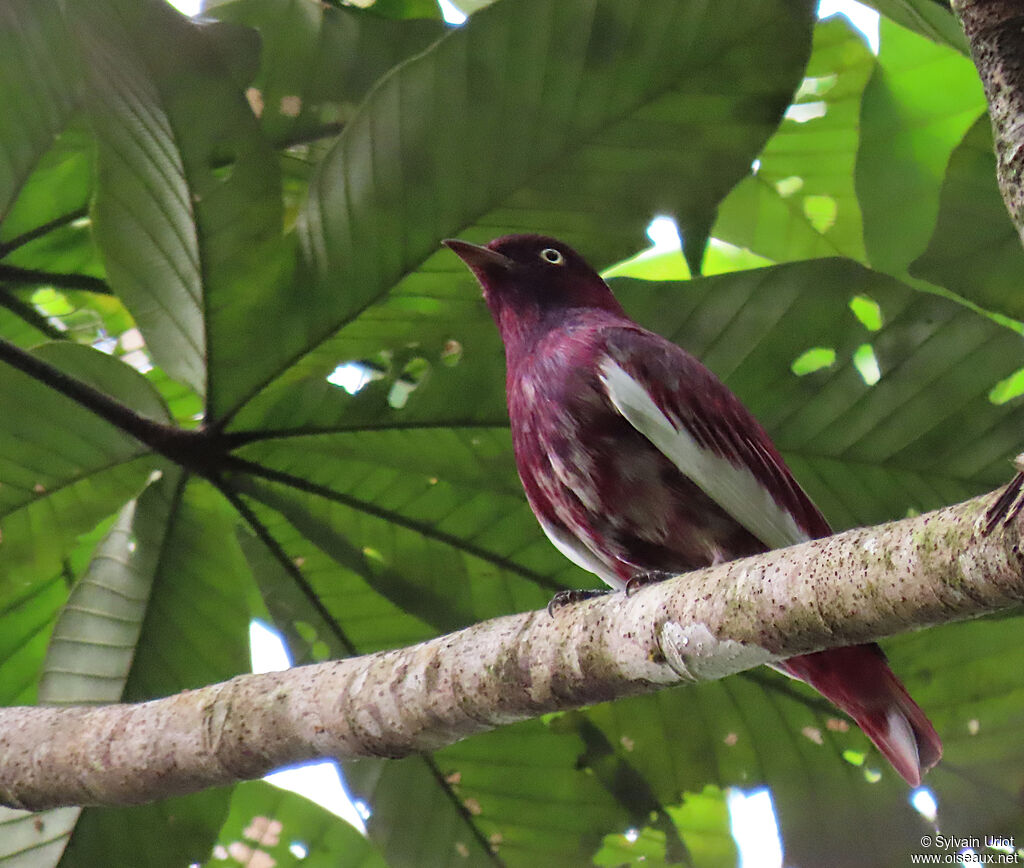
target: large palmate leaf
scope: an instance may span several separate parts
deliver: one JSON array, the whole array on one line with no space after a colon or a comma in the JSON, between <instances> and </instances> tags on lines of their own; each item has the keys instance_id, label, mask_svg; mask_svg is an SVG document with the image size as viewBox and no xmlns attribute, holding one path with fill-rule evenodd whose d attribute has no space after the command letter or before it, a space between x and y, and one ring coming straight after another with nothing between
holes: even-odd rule
<instances>
[{"instance_id":1,"label":"large palmate leaf","mask_svg":"<svg viewBox=\"0 0 1024 868\"><path fill-rule=\"evenodd\" d=\"M876 66L864 94L861 116L861 144L857 154L856 185L864 216L864 229L869 261L876 268L896 274L904 274L910 262L927 244L938 212L939 192L950 155L972 123L985 111L984 94L971 61L949 47L933 43L883 19L881 26L881 48ZM933 86L937 78L944 82L940 91Z\"/></svg>"},{"instance_id":2,"label":"large palmate leaf","mask_svg":"<svg viewBox=\"0 0 1024 868\"><path fill-rule=\"evenodd\" d=\"M937 43L948 45L964 55L968 53L967 43L962 30L948 5L944 2L933 0L870 0L869 4L883 14L883 26L889 21L895 22L920 34Z\"/></svg>"},{"instance_id":3,"label":"large palmate leaf","mask_svg":"<svg viewBox=\"0 0 1024 868\"><path fill-rule=\"evenodd\" d=\"M263 857L268 865L301 865L305 868L386 868L387 864L359 832L347 823L306 799L277 789L265 783L249 782L236 787L231 800L231 811L221 831L219 850L205 864L213 868L223 867L225 856L241 864L258 865Z\"/></svg>"},{"instance_id":4,"label":"large palmate leaf","mask_svg":"<svg viewBox=\"0 0 1024 868\"><path fill-rule=\"evenodd\" d=\"M282 250L280 186L276 161L214 40L159 0L139 2L68 2L69 13L90 78L87 103L98 141L98 187L95 205L96 234L111 282L135 317L156 362L205 396L212 413L232 404L244 386L238 343L230 338L240 330L264 341L276 315L272 291L286 259ZM233 379L217 376L227 369L236 371Z\"/></svg>"},{"instance_id":5,"label":"large palmate leaf","mask_svg":"<svg viewBox=\"0 0 1024 868\"><path fill-rule=\"evenodd\" d=\"M700 247L718 201L743 174L779 118L798 81L808 46L809 10L792 3L764 4L739 12L727 3L706 7L670 2L506 2L487 7L424 53L397 68L373 90L320 167L299 225L311 273L301 286L305 324L285 327L273 350L284 362L313 347L295 345L293 336L326 338L396 288L414 305L435 306L453 284L468 281L453 256L437 253L440 239L457 233L484 238L523 228L558 233L605 265L634 249L654 210L673 211L693 231ZM294 393L295 380L313 378L311 390L350 352L343 339L319 347L257 399L259 409Z\"/></svg>"},{"instance_id":6,"label":"large palmate leaf","mask_svg":"<svg viewBox=\"0 0 1024 868\"><path fill-rule=\"evenodd\" d=\"M635 251L654 211L678 215L692 266L709 230L787 266L715 246L714 277L672 282L613 281L635 318L699 354L762 419L804 485L839 529L959 500L1006 480L1024 428L1024 400L1005 385L1024 362L1020 335L953 301L917 292L906 271L1004 314L1020 315L1013 256L992 262L982 243L993 235L997 202L981 126L959 139L981 110L978 88L937 3L891 0L879 4L934 43L883 22L880 59L840 20L812 26L811 3L706 3L672 0L497 0L448 33L424 0L386 0L363 10L302 0L233 0L215 6L216 24L188 22L156 0L68 0L61 6L16 2L0 14L32 38L0 41L0 89L15 123L0 122L0 265L17 266L0 289L0 335L22 347L61 337L117 350L114 358L64 340L37 355L152 421L196 429L185 440L169 427L145 446L82 407L61 375L30 378L0 364L0 678L5 702L143 700L243 672L248 619L270 615L302 662L405 645L500 613L543 607L556 589L597 583L550 547L526 504L513 466L503 393L504 353L476 285L439 239L532 230L564 236L602 268ZM266 860L403 865L466 865L731 864L722 788L771 785L791 865L904 865L927 829L867 740L813 693L764 671L725 681L523 723L404 761L361 761L345 768L352 790L370 806L367 840L295 798L256 784L133 809L0 816L0 864L57 864L90 866ZM1021 824L1017 618L1006 618L903 636L886 644L895 668L936 722L947 757L931 776L943 832L1016 834Z\"/></svg>"},{"instance_id":7,"label":"large palmate leaf","mask_svg":"<svg viewBox=\"0 0 1024 868\"><path fill-rule=\"evenodd\" d=\"M255 104L264 134L275 144L297 146L325 135L337 134L345 125L370 87L396 64L418 52L443 35L446 28L437 20L392 20L352 7L337 8L300 0L228 0L212 10L218 20L240 22L257 28L262 40L262 66L251 84L250 98Z\"/></svg>"},{"instance_id":8,"label":"large palmate leaf","mask_svg":"<svg viewBox=\"0 0 1024 868\"><path fill-rule=\"evenodd\" d=\"M244 568L239 549L231 544L233 519L224 502L203 483L185 480L175 471L145 490L135 508L127 508L76 588L56 628L43 682L49 701L76 702L142 700L225 679L247 669ZM228 810L229 792L215 790L132 809L87 809L79 819L61 864L87 866L103 863L162 865L175 858L183 865L206 856Z\"/></svg>"},{"instance_id":9,"label":"large palmate leaf","mask_svg":"<svg viewBox=\"0 0 1024 868\"><path fill-rule=\"evenodd\" d=\"M19 594L22 582L33 582L54 575L78 534L85 533L139 491L156 463L153 456L137 441L68 398L4 364L0 368L0 385L7 408L0 416L0 521L4 543L0 550L0 587ZM96 350L68 343L42 345L36 352L41 359L67 371L154 419L166 418L166 409L155 391L138 372Z\"/></svg>"},{"instance_id":10,"label":"large palmate leaf","mask_svg":"<svg viewBox=\"0 0 1024 868\"><path fill-rule=\"evenodd\" d=\"M53 139L62 129L75 102L76 71L67 31L57 0L11 0L0 7L0 104L4 107L0 117L0 224L5 219L12 204L40 155L48 149Z\"/></svg>"},{"instance_id":11,"label":"large palmate leaf","mask_svg":"<svg viewBox=\"0 0 1024 868\"><path fill-rule=\"evenodd\" d=\"M815 31L814 48L800 88L782 124L758 158L755 170L740 182L721 205L713 235L773 260L782 261L843 254L861 260L864 254L860 208L852 184L852 170L858 146L861 97L875 62L860 34L852 30L844 17L836 16L819 24Z\"/></svg>"},{"instance_id":12,"label":"large palmate leaf","mask_svg":"<svg viewBox=\"0 0 1024 868\"><path fill-rule=\"evenodd\" d=\"M985 116L976 121L952 155L940 198L937 225L928 247L910 267L911 273L952 290L984 307L1024 321L1024 294L1020 289L1020 278L1024 264L1024 258L1019 237L1008 217L995 180L995 158L992 151L991 125Z\"/></svg>"}]
</instances>

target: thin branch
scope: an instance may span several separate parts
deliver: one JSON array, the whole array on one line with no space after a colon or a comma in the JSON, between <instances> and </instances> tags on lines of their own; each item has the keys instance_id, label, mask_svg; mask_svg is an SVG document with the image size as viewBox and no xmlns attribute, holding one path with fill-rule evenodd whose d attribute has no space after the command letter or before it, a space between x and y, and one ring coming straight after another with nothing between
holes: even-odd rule
<instances>
[{"instance_id":1,"label":"thin branch","mask_svg":"<svg viewBox=\"0 0 1024 868\"><path fill-rule=\"evenodd\" d=\"M1024 599L1024 516L986 533L987 515L1001 491L937 511L873 528L862 529L706 569L643 588L631 595L613 594L561 608L552 617L544 610L499 618L410 647L272 673L240 676L227 682L138 705L58 708L32 707L0 710L0 803L29 810L71 804L131 804L261 776L274 768L320 757L403 756L433 750L473 734L546 713L654 691L670 685L716 679L790 656L879 639L893 634L1020 607Z\"/></svg>"}]
</instances>

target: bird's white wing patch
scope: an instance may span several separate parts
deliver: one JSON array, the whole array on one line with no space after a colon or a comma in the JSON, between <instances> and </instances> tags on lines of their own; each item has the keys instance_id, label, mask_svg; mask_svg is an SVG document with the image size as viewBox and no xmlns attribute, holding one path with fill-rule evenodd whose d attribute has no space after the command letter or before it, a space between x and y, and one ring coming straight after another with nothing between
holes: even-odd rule
<instances>
[{"instance_id":1,"label":"bird's white wing patch","mask_svg":"<svg viewBox=\"0 0 1024 868\"><path fill-rule=\"evenodd\" d=\"M553 526L538 515L538 519L544 532L553 545L568 559L582 568L596 575L612 588L621 589L625 587L625 582L614 572L607 567L581 540Z\"/></svg>"},{"instance_id":2,"label":"bird's white wing patch","mask_svg":"<svg viewBox=\"0 0 1024 868\"><path fill-rule=\"evenodd\" d=\"M770 548L781 548L808 540L809 536L798 526L791 513L777 504L769 492L746 467L738 466L699 445L683 424L677 428L657 405L644 386L612 359L607 358L600 367L601 378L614 407L683 473L757 538Z\"/></svg>"}]
</instances>

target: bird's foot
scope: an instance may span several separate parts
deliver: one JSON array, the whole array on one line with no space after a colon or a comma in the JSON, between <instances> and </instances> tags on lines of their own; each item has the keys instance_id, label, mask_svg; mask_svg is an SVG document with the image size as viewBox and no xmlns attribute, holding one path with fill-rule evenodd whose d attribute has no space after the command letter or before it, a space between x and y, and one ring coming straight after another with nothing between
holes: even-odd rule
<instances>
[{"instance_id":1,"label":"bird's foot","mask_svg":"<svg viewBox=\"0 0 1024 868\"><path fill-rule=\"evenodd\" d=\"M631 577L626 583L624 589L627 598L644 586L660 582L672 577L677 574L671 572L658 570L651 570L638 573Z\"/></svg>"},{"instance_id":2,"label":"bird's foot","mask_svg":"<svg viewBox=\"0 0 1024 868\"><path fill-rule=\"evenodd\" d=\"M548 615L554 616L555 611L567 605L598 597L609 593L611 589L568 589L557 592L547 606Z\"/></svg>"}]
</instances>

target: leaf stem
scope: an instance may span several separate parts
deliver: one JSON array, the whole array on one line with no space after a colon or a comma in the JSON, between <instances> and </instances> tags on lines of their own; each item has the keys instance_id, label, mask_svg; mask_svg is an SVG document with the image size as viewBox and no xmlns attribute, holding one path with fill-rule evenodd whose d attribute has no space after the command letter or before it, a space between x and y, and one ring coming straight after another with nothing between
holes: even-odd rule
<instances>
[{"instance_id":1,"label":"leaf stem","mask_svg":"<svg viewBox=\"0 0 1024 868\"><path fill-rule=\"evenodd\" d=\"M44 284L71 290L82 290L104 295L113 295L113 291L105 281L94 276L76 273L63 273L23 268L16 266L0 264L0 280L20 285L31 285Z\"/></svg>"},{"instance_id":2,"label":"leaf stem","mask_svg":"<svg viewBox=\"0 0 1024 868\"><path fill-rule=\"evenodd\" d=\"M0 360L89 410L115 427L149 447L159 454L206 477L213 471L216 458L220 451L209 433L202 430L186 430L148 418L96 388L76 378L9 341L0 339Z\"/></svg>"},{"instance_id":3,"label":"leaf stem","mask_svg":"<svg viewBox=\"0 0 1024 868\"><path fill-rule=\"evenodd\" d=\"M4 257L9 253L51 232L77 220L88 216L88 205L62 215L30 230L0 245L0 258Z\"/></svg>"},{"instance_id":4,"label":"leaf stem","mask_svg":"<svg viewBox=\"0 0 1024 868\"><path fill-rule=\"evenodd\" d=\"M18 298L8 291L6 287L0 287L0 307L5 309L50 340L67 340L66 334L54 326L31 305Z\"/></svg>"}]
</instances>

